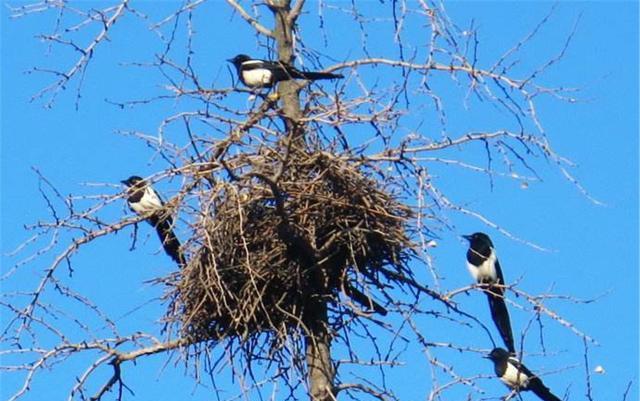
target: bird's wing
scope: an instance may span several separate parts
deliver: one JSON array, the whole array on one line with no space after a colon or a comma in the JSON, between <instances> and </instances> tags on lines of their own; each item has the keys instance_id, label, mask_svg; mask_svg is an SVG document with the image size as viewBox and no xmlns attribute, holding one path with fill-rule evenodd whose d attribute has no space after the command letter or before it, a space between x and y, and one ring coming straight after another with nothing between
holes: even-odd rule
<instances>
[{"instance_id":1,"label":"bird's wing","mask_svg":"<svg viewBox=\"0 0 640 401\"><path fill-rule=\"evenodd\" d=\"M151 186L147 186L144 191L144 193L139 203L148 210L159 209L163 208L164 202L155 190Z\"/></svg>"},{"instance_id":2,"label":"bird's wing","mask_svg":"<svg viewBox=\"0 0 640 401\"><path fill-rule=\"evenodd\" d=\"M273 69L275 63L267 61L255 59L253 60L248 60L241 63L241 65L242 69L248 71L256 69Z\"/></svg>"},{"instance_id":3,"label":"bird's wing","mask_svg":"<svg viewBox=\"0 0 640 401\"><path fill-rule=\"evenodd\" d=\"M311 80L320 79L325 79L337 77L337 75L329 73L312 72L302 71L298 69L293 65L281 62L265 62L265 68L267 68L274 74L276 81L280 81L292 79L307 79Z\"/></svg>"},{"instance_id":4,"label":"bird's wing","mask_svg":"<svg viewBox=\"0 0 640 401\"><path fill-rule=\"evenodd\" d=\"M305 79L304 73L293 66L289 64L283 63L277 62L279 63L274 63L273 70L272 70L278 81L293 79Z\"/></svg>"},{"instance_id":5,"label":"bird's wing","mask_svg":"<svg viewBox=\"0 0 640 401\"><path fill-rule=\"evenodd\" d=\"M146 212L154 212L146 219L156 230L165 252L177 263L181 266L184 265L185 260L180 248L180 243L173 230L173 219L168 210L164 210L164 202L155 190L151 186L147 186L141 199L137 204Z\"/></svg>"},{"instance_id":6,"label":"bird's wing","mask_svg":"<svg viewBox=\"0 0 640 401\"><path fill-rule=\"evenodd\" d=\"M289 71L283 63L261 60L249 60L242 63L241 78L246 85L251 86L271 87L274 83L293 78L298 78L295 73L295 69Z\"/></svg>"},{"instance_id":7,"label":"bird's wing","mask_svg":"<svg viewBox=\"0 0 640 401\"><path fill-rule=\"evenodd\" d=\"M275 82L293 79L302 79L311 80L330 79L343 78L343 75L339 74L321 72L303 71L290 64L279 62L259 60L250 60L242 63L243 68L245 71L249 71L257 69L267 69L273 74Z\"/></svg>"},{"instance_id":8,"label":"bird's wing","mask_svg":"<svg viewBox=\"0 0 640 401\"><path fill-rule=\"evenodd\" d=\"M528 385L528 389L535 393L539 398L545 401L561 401L561 399L556 396L551 392L549 388L545 386L539 377L533 376L529 381Z\"/></svg>"},{"instance_id":9,"label":"bird's wing","mask_svg":"<svg viewBox=\"0 0 640 401\"><path fill-rule=\"evenodd\" d=\"M299 71L293 67L283 63L270 61L260 60L249 60L242 63L242 68L244 71L267 70L273 74L276 78L276 80L284 80L294 78L299 78Z\"/></svg>"},{"instance_id":10,"label":"bird's wing","mask_svg":"<svg viewBox=\"0 0 640 401\"><path fill-rule=\"evenodd\" d=\"M490 287L486 290L492 319L502 338L505 345L509 351L511 353L515 354L515 345L508 310L503 295L497 292L498 288L494 287Z\"/></svg>"},{"instance_id":11,"label":"bird's wing","mask_svg":"<svg viewBox=\"0 0 640 401\"><path fill-rule=\"evenodd\" d=\"M155 214L163 209L164 203L155 191L150 186L147 186L143 189L138 189L129 197L128 202L129 208L139 215L145 216L143 215ZM153 226L156 222L149 219L149 221ZM142 192L142 196L138 195Z\"/></svg>"},{"instance_id":12,"label":"bird's wing","mask_svg":"<svg viewBox=\"0 0 640 401\"><path fill-rule=\"evenodd\" d=\"M508 359L508 363L512 365L518 369L518 371L523 373L530 378L535 377L535 374L530 371L525 365L520 362L517 358L513 357L509 357Z\"/></svg>"}]
</instances>

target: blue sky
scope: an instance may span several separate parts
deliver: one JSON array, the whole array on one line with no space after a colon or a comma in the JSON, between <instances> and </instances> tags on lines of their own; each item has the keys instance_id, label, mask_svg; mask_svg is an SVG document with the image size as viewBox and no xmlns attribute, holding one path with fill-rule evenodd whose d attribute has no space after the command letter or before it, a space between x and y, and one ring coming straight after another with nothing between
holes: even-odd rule
<instances>
[{"instance_id":1,"label":"blue sky","mask_svg":"<svg viewBox=\"0 0 640 401\"><path fill-rule=\"evenodd\" d=\"M634 380L627 400L638 400L638 4L631 2L562 2L535 40L523 48L517 71L530 71L558 53L577 20L576 32L564 58L539 78L546 85L581 88L574 105L546 98L539 102L539 117L555 150L577 164L571 171L603 206L592 203L564 178L552 162L539 158L532 161L543 180L523 189L514 181L497 179L493 189L486 178L435 167L438 182L452 199L481 211L512 233L551 250L545 253L506 237L468 216L449 214L452 230L442 231L432 255L446 289L455 289L471 282L464 264L465 247L457 235L483 230L493 236L507 281L520 279L520 288L534 294L548 291L598 301L584 305L552 300L551 306L599 343L589 351L591 369L600 364L607 373L592 375L594 399L620 400L628 382ZM161 118L190 105L169 102L122 109L107 102L148 97L162 92L163 79L159 72L125 66L121 63L150 60L161 47L140 19L126 18L97 52L85 76L79 108L75 108L75 85L59 95L51 109L40 100L28 100L51 81L49 75L24 73L32 67L68 65L71 52L50 50L34 36L51 27L56 15L44 14L13 21L3 7L2 21L1 243L3 274L25 255L7 255L31 235L22 227L49 217L33 169L37 168L64 194L116 194L118 181L132 174L147 175L166 167L143 142L119 132L132 130L155 133ZM142 225L138 248L130 253L131 229L86 247L74 260L75 275L66 281L83 294L88 294L127 330L153 329L164 308L148 301L162 292L144 281L171 271L171 261L158 251L156 238ZM552 2L453 2L448 5L449 16L460 26L468 26L472 18L479 33L480 60L489 63L527 34L549 12ZM194 67L208 86L230 85L225 59L241 52L262 56L267 54L256 46L251 30L221 2L210 2L194 22L197 29ZM551 373L544 380L559 396L569 392L569 399L585 399L583 344L572 332L551 321L545 321L544 336L547 354L543 356L535 329L526 336L527 365L532 369ZM125 368L125 381L137 394L125 399L164 400L188 397L197 400L214 400L210 386L195 386L180 364L164 367L164 356L155 356ZM448 102L447 131L457 132L476 127L494 130L514 123L508 117L480 103L466 109L455 93L463 90L450 80L433 81ZM422 348L411 342L401 357L405 365L388 370L388 386L403 400L425 399L431 384L431 371ZM330 30L326 49L319 34L314 1L310 1L301 32L307 44L342 61L360 53L360 35L351 24L338 24ZM473 348L490 348L491 342L476 328L461 328L438 319L419 320L430 341L457 342ZM82 357L68 361L68 368L44 371L24 400L38 400L64 393L87 361ZM475 355L435 349L431 355L452 364L461 375L492 375L491 364ZM1 283L4 292L32 289L50 255L24 266L12 279ZM381 54L395 55L388 39L389 29L374 29L368 39L370 48ZM459 299L464 308L482 319L489 319L483 295L474 293ZM473 399L494 399L507 393L498 381L488 378L478 381L485 393L473 393ZM155 19L165 15L178 3L141 3L139 7ZM2 371L2 399L8 399L21 377ZM530 313L511 310L515 332L529 324ZM442 128L428 117L411 116L434 132ZM228 373L220 373L220 381L231 395L238 383L226 384ZM363 3L363 12L380 13L377 2ZM128 211L122 204L108 210L111 218ZM178 142L183 137L178 127L169 129L167 135ZM166 194L177 188L177 183L163 182L159 188ZM407 27L407 36L420 37L420 26ZM472 390L462 387L450 396L461 398ZM82 183L111 183L115 186L87 186ZM363 358L371 352L362 344ZM348 366L339 371L348 378ZM529 393L523 399L536 399Z\"/></svg>"}]
</instances>

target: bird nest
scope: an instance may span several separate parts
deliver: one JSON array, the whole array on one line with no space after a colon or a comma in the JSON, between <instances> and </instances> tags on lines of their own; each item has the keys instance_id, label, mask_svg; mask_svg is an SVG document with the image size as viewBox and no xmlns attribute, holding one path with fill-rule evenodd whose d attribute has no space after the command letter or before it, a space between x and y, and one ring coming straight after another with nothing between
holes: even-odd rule
<instances>
[{"instance_id":1,"label":"bird nest","mask_svg":"<svg viewBox=\"0 0 640 401\"><path fill-rule=\"evenodd\" d=\"M323 153L304 154L289 158L285 171L276 172L282 160L276 159L263 163L222 186L222 190L208 194L214 210L202 223L201 247L180 273L172 292L173 304L168 320L179 323L183 337L194 342L232 336L245 337L264 332L286 333L293 327L303 326L310 303L320 300L329 304L333 310L364 316L370 315L372 304L390 302L385 290L404 275L413 248L406 229L413 212L354 165ZM360 293L359 305L356 293Z\"/></svg>"}]
</instances>

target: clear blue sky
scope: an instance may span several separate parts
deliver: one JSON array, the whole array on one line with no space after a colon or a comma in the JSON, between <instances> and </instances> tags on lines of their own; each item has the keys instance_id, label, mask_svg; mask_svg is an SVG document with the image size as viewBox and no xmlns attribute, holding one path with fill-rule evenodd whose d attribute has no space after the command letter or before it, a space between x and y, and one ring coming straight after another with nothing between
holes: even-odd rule
<instances>
[{"instance_id":1,"label":"clear blue sky","mask_svg":"<svg viewBox=\"0 0 640 401\"><path fill-rule=\"evenodd\" d=\"M590 305L551 301L550 305L600 344L590 349L590 368L601 365L607 373L591 376L595 400L620 400L628 382L634 381L627 400L638 400L638 105L638 5L634 2L562 2L536 39L523 49L521 70L529 71L557 54L574 23L579 19L575 35L564 58L540 79L547 85L582 88L574 105L547 99L539 103L539 116L555 149L578 165L572 172L603 207L588 201L549 161L533 160L543 180L523 190L513 181L498 181L492 191L488 182L440 170L439 182L451 198L480 210L514 234L553 250L544 253L503 236L469 217L450 215L454 230L442 232L433 256L447 289L459 288L471 282L464 264L465 246L457 235L482 230L493 235L507 280L521 279L520 288L531 293L552 292L588 299L604 295ZM119 65L124 62L148 61L161 47L142 21L130 17L120 22L103 48L99 48L86 74L79 110L74 109L74 86L58 96L53 108L45 108L42 101L29 102L30 97L49 83L50 76L24 73L34 66L67 65L71 52L52 52L34 36L56 23L54 13L12 21L2 8L1 245L3 274L22 257L7 254L31 235L22 227L49 217L32 167L38 168L64 194L116 193L116 188L85 186L81 183L115 183L131 174L148 175L166 166L139 140L116 133L120 130L137 130L154 133L162 118L187 106L173 103L121 109L104 101L144 98L162 92L163 78L157 73ZM75 274L68 282L91 298L129 331L151 330L164 307L144 302L161 292L143 281L171 270L171 261L158 251L156 239L144 225L137 250L129 253L130 229L89 246L74 259ZM528 33L548 13L551 2L455 2L448 5L449 16L460 26L468 26L472 18L479 33L480 62L491 62ZM194 21L197 30L194 66L206 85L223 86L230 84L225 60L240 52L266 56L256 45L251 30L238 17L232 18L226 3L209 2ZM535 329L527 335L528 366L537 371L552 372L544 380L559 396L568 391L570 400L585 399L582 341L554 322L545 321L544 340L548 354L543 357ZM209 386L195 387L181 365L164 367L163 355L123 367L126 383L134 390L137 400L216 400ZM388 384L402 400L425 400L431 381L431 370L421 349L413 343L401 357L407 364L388 371ZM341 60L360 53L360 36L349 23L331 29L327 49L317 37L316 3L309 0L301 31L308 44ZM69 361L67 368L44 371L24 400L60 399L87 361L80 358ZM465 111L459 99L449 105L447 129L456 133L474 126L499 129L507 118L480 104ZM432 341L459 342L478 349L492 345L477 328L461 328L441 320L424 319L422 330ZM452 363L461 375L493 374L490 363L471 354L433 350L433 357ZM25 266L17 278L1 283L3 292L32 289L37 276L50 259L45 258ZM478 382L486 393L478 394L463 385L446 399L461 399L470 391L475 399L494 399L507 393L497 380L483 379ZM488 320L484 298L475 293L459 298L464 308ZM137 5L155 20L179 4L143 2ZM20 377L2 371L1 399L5 400L18 385ZM387 30L371 32L370 47L381 54L395 54L385 40L378 40ZM529 322L530 314L513 309L512 322L516 333ZM109 219L127 211L124 205L110 209ZM374 2L362 4L366 11L384 7ZM425 127L439 129L436 121L426 121ZM220 398L235 393L236 383ZM181 139L178 128L167 134ZM419 36L418 25L407 32ZM168 182L162 191L176 189ZM531 393L522 398L536 399Z\"/></svg>"}]
</instances>

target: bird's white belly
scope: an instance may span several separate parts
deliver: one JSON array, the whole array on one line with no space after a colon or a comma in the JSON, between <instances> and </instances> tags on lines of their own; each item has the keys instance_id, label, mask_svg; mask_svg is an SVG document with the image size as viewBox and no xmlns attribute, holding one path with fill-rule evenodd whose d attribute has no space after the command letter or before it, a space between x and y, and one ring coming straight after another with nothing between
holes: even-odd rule
<instances>
[{"instance_id":1,"label":"bird's white belly","mask_svg":"<svg viewBox=\"0 0 640 401\"><path fill-rule=\"evenodd\" d=\"M476 266L468 262L467 263L467 267L470 273L473 277L477 283L490 281L491 282L497 282L497 273L495 267L495 263L497 259L495 252L492 252L490 256L480 266Z\"/></svg>"},{"instance_id":2,"label":"bird's white belly","mask_svg":"<svg viewBox=\"0 0 640 401\"><path fill-rule=\"evenodd\" d=\"M527 386L529 378L526 374L520 371L513 365L509 363L506 370L504 374L500 379L504 384L511 388L522 388Z\"/></svg>"},{"instance_id":3,"label":"bird's white belly","mask_svg":"<svg viewBox=\"0 0 640 401\"><path fill-rule=\"evenodd\" d=\"M143 214L155 211L163 208L162 202L155 192L155 191L146 188L142 197L139 202L133 203L130 204L131 208L138 214Z\"/></svg>"},{"instance_id":4,"label":"bird's white belly","mask_svg":"<svg viewBox=\"0 0 640 401\"><path fill-rule=\"evenodd\" d=\"M258 87L270 84L272 81L272 72L267 69L255 69L251 70L248 70L241 72L246 85L250 86L254 86Z\"/></svg>"}]
</instances>

